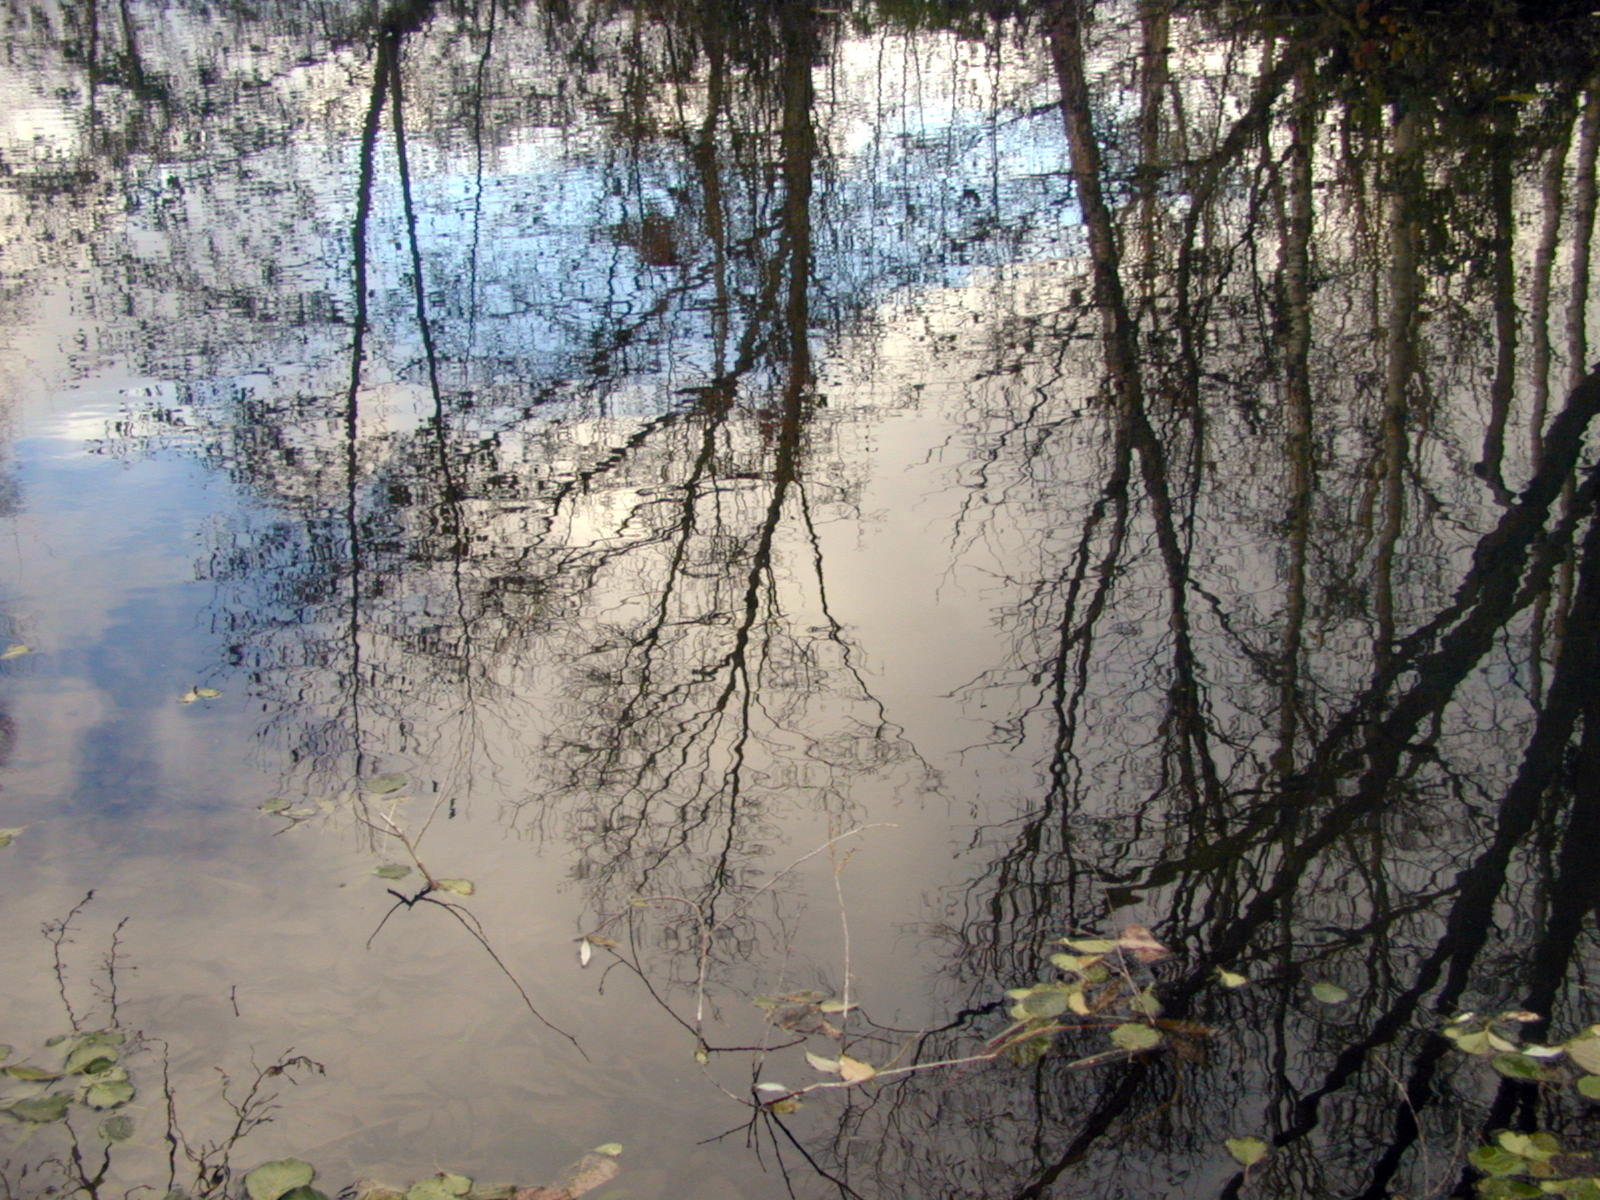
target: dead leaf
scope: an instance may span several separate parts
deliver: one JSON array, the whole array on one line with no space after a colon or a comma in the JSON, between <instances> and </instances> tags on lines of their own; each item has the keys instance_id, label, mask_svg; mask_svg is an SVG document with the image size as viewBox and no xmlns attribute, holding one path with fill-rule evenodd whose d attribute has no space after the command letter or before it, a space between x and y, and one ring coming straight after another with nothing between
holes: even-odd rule
<instances>
[{"instance_id":1,"label":"dead leaf","mask_svg":"<svg viewBox=\"0 0 1600 1200\"><path fill-rule=\"evenodd\" d=\"M869 1064L842 1054L838 1061L840 1078L847 1082L852 1083L863 1082L872 1078L877 1074L876 1068Z\"/></svg>"},{"instance_id":2,"label":"dead leaf","mask_svg":"<svg viewBox=\"0 0 1600 1200\"><path fill-rule=\"evenodd\" d=\"M1116 942L1118 948L1130 954L1133 958L1142 963L1152 963L1170 957L1171 951L1153 937L1152 933L1147 927L1136 924L1130 924L1121 931Z\"/></svg>"},{"instance_id":3,"label":"dead leaf","mask_svg":"<svg viewBox=\"0 0 1600 1200\"><path fill-rule=\"evenodd\" d=\"M605 1184L620 1174L621 1168L615 1157L590 1151L568 1166L560 1177L557 1187L562 1194L574 1198Z\"/></svg>"}]
</instances>

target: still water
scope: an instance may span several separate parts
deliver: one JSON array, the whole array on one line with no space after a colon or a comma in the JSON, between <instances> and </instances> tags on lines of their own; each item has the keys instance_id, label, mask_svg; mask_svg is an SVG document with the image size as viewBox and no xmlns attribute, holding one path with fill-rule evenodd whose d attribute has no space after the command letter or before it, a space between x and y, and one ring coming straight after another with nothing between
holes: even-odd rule
<instances>
[{"instance_id":1,"label":"still water","mask_svg":"<svg viewBox=\"0 0 1600 1200\"><path fill-rule=\"evenodd\" d=\"M1473 1186L1467 1154L1507 1128L1593 1149L1582 1030L1597 1019L1594 848L1600 829L1600 528L1588 428L1600 405L1590 273L1600 112L1594 19L1483 20L1470 40L1436 15L1293 16L1289 5L1067 3L1017 12L949 4L402 2L388 8L51 0L7 6L0 125L0 555L0 1038L16 1063L60 1071L52 1034L118 1030L112 1075L0 1079L0 1106L126 1082L135 1089L0 1116L0 1195L239 1195L251 1167L290 1156L314 1164L320 1190L461 1172L479 1183L549 1184L591 1147L620 1142L614 1166L568 1185L598 1200L769 1197L1441 1196ZM1501 1137L1501 1194L1600 1167Z\"/></svg>"}]
</instances>

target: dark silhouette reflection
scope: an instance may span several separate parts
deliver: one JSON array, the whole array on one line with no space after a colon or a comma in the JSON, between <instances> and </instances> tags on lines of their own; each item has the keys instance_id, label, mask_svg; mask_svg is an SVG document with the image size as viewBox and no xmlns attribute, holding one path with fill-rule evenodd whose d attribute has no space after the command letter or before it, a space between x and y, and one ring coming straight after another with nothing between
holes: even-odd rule
<instances>
[{"instance_id":1,"label":"dark silhouette reflection","mask_svg":"<svg viewBox=\"0 0 1600 1200\"><path fill-rule=\"evenodd\" d=\"M1063 1035L1063 1055L909 1075L824 1098L764 1129L816 1171L796 1191L888 1196L1443 1195L1462 1182L1462 1149L1496 1126L1582 1134L1573 1099L1489 1075L1436 1033L1455 1010L1532 1009L1553 1040L1593 1019L1583 988L1594 950L1600 540L1592 443L1600 379L1586 364L1600 115L1593 22L1559 14L1560 34L1490 5L1480 47L1416 7L1054 2L1017 11L937 4L400 5L379 12L183 13L192 41L155 42L134 3L112 16L91 3L47 11L20 46L36 90L74 88L81 129L6 180L48 234L18 273L17 304L74 271L99 334L75 353L85 374L115 360L165 384L100 443L105 454L192 453L249 500L217 525L206 561L217 638L264 708L263 744L311 795L400 768L454 816L485 795L523 832L568 843L597 930L629 929L628 961L663 1005L743 986L792 950L773 848L806 821L834 836L863 822L871 794L914 796L951 760L974 781L965 880L924 927L941 971L936 1030L871 1029L878 1061L954 1059L1004 1026L1004 990L1048 976L1053 938L1144 922L1178 953L1157 970L1169 1045L1129 1064L1074 1070L1099 1034ZM871 438L893 410L940 423L926 453L960 492L951 557L987 571L1003 650L955 696L990 733L914 748L872 680L876 654L841 608L830 524L870 528ZM245 30L296 48L270 84L214 44ZM1223 1146L1244 1133L1272 1147L1246 1177ZM227 113L228 156L197 146ZM1310 997L1318 981L1351 994L1337 1006Z\"/></svg>"},{"instance_id":2,"label":"dark silhouette reflection","mask_svg":"<svg viewBox=\"0 0 1600 1200\"><path fill-rule=\"evenodd\" d=\"M1584 365L1593 149L1581 122L1594 81L1553 71L1538 104L1507 110L1511 68L1488 60L1458 64L1458 91L1419 93L1402 58L1343 93L1323 82L1328 56L1347 52L1315 32L1249 50L1261 60L1217 88L1236 103L1210 112L1153 62L1201 33L1159 5L1111 32L1071 2L1055 7L1046 27L1087 244L1085 262L1064 269L1059 292L1092 295L1092 307L1042 317L1067 349L1018 358L1014 383L971 388L974 465L964 522L1056 519L1008 617L1019 654L972 685L973 698L1012 700L994 745L1037 762L1037 781L1013 821L992 828L953 943L951 993L968 1019L916 1043L919 1057L942 1060L997 1028L1000 990L1044 976L1051 938L1141 915L1186 956L1163 980L1165 1018L1211 1029L1205 1062L1179 1052L1094 1077L1069 1067L1088 1042L1027 1069L986 1068L976 1080L917 1075L851 1110L822 1160L868 1195L898 1177L925 1195L1181 1194L1382 1195L1448 1192L1466 1177L1451 1146L1506 1125L1574 1132L1577 1104L1508 1080L1484 1106L1485 1073L1436 1033L1457 1009L1532 1008L1559 1038L1591 1019L1580 985L1593 960L1594 891L1570 873L1589 822L1591 622L1595 473L1584 451L1600 388ZM1222 1140L1248 1131L1266 1138L1273 1153L1247 1176L1230 1163ZM1510 241L1519 222L1541 230L1532 278L1519 285ZM1335 1009L1310 998L1311 981L1342 984L1354 999ZM1216 967L1249 972L1255 983L1236 993L1218 986ZM1520 340L1532 340L1537 381L1518 370ZM1093 351L1074 347L1087 316L1099 323ZM1515 177L1545 179L1543 191L1515 192ZM1564 369L1551 351L1565 313ZM841 1152L882 1136L875 1154Z\"/></svg>"}]
</instances>

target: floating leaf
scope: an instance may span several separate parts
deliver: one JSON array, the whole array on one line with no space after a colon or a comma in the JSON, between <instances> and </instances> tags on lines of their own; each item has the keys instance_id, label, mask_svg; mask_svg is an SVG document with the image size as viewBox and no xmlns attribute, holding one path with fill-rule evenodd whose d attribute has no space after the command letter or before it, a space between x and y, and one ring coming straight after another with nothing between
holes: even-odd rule
<instances>
[{"instance_id":1,"label":"floating leaf","mask_svg":"<svg viewBox=\"0 0 1600 1200\"><path fill-rule=\"evenodd\" d=\"M593 951L593 946L587 937L579 939L578 955L578 959L580 967L587 967L592 959Z\"/></svg>"},{"instance_id":2,"label":"floating leaf","mask_svg":"<svg viewBox=\"0 0 1600 1200\"><path fill-rule=\"evenodd\" d=\"M1268 1150L1267 1143L1258 1137L1233 1137L1225 1139L1225 1145L1234 1159L1247 1169L1266 1157Z\"/></svg>"},{"instance_id":3,"label":"floating leaf","mask_svg":"<svg viewBox=\"0 0 1600 1200\"><path fill-rule=\"evenodd\" d=\"M839 1061L839 1075L846 1083L854 1083L863 1082L872 1078L877 1074L877 1070L874 1066L846 1055L841 1054Z\"/></svg>"},{"instance_id":4,"label":"floating leaf","mask_svg":"<svg viewBox=\"0 0 1600 1200\"><path fill-rule=\"evenodd\" d=\"M12 659L33 653L33 648L26 644L14 643L7 646L4 651L0 653L0 661Z\"/></svg>"},{"instance_id":5,"label":"floating leaf","mask_svg":"<svg viewBox=\"0 0 1600 1200\"><path fill-rule=\"evenodd\" d=\"M1333 1005L1342 1003L1349 999L1349 992L1338 985L1325 981L1318 981L1312 985L1311 990L1313 996L1319 1001L1326 1004Z\"/></svg>"},{"instance_id":6,"label":"floating leaf","mask_svg":"<svg viewBox=\"0 0 1600 1200\"><path fill-rule=\"evenodd\" d=\"M709 1061L709 1054L704 1046L698 1046L694 1053L694 1058L697 1063L702 1066L706 1065Z\"/></svg>"},{"instance_id":7,"label":"floating leaf","mask_svg":"<svg viewBox=\"0 0 1600 1200\"><path fill-rule=\"evenodd\" d=\"M1249 981L1247 976L1218 967L1216 971L1219 982L1226 988L1235 989L1246 985Z\"/></svg>"},{"instance_id":8,"label":"floating leaf","mask_svg":"<svg viewBox=\"0 0 1600 1200\"><path fill-rule=\"evenodd\" d=\"M1067 1011L1069 1005L1068 994L1064 989L1056 988L1035 989L1022 999L1020 1005L1030 1018L1051 1019Z\"/></svg>"},{"instance_id":9,"label":"floating leaf","mask_svg":"<svg viewBox=\"0 0 1600 1200\"><path fill-rule=\"evenodd\" d=\"M765 1105L769 1111L776 1114L786 1115L798 1112L801 1106L799 1099L792 1097L786 1097Z\"/></svg>"},{"instance_id":10,"label":"floating leaf","mask_svg":"<svg viewBox=\"0 0 1600 1200\"><path fill-rule=\"evenodd\" d=\"M1087 966L1101 961L1100 956L1092 955L1075 955L1063 953L1057 953L1050 956L1050 962L1061 970L1080 974Z\"/></svg>"},{"instance_id":11,"label":"floating leaf","mask_svg":"<svg viewBox=\"0 0 1600 1200\"><path fill-rule=\"evenodd\" d=\"M13 1050L13 1047L7 1044L0 1044L0 1063L9 1057Z\"/></svg>"},{"instance_id":12,"label":"floating leaf","mask_svg":"<svg viewBox=\"0 0 1600 1200\"><path fill-rule=\"evenodd\" d=\"M84 1095L84 1100L91 1108L100 1109L114 1108L131 1100L135 1093L133 1085L125 1080L110 1080L91 1084Z\"/></svg>"},{"instance_id":13,"label":"floating leaf","mask_svg":"<svg viewBox=\"0 0 1600 1200\"><path fill-rule=\"evenodd\" d=\"M1560 1145L1553 1135L1542 1131L1530 1134L1509 1130L1502 1130L1495 1139L1504 1149L1532 1162L1545 1162L1560 1153Z\"/></svg>"},{"instance_id":14,"label":"floating leaf","mask_svg":"<svg viewBox=\"0 0 1600 1200\"><path fill-rule=\"evenodd\" d=\"M3 1068L3 1073L17 1080L27 1082L45 1082L60 1079L60 1074L25 1064L17 1064Z\"/></svg>"},{"instance_id":15,"label":"floating leaf","mask_svg":"<svg viewBox=\"0 0 1600 1200\"><path fill-rule=\"evenodd\" d=\"M291 807L291 802L287 799L279 797L266 800L257 807L259 811L270 814L283 812Z\"/></svg>"},{"instance_id":16,"label":"floating leaf","mask_svg":"<svg viewBox=\"0 0 1600 1200\"><path fill-rule=\"evenodd\" d=\"M1464 1032L1448 1027L1444 1032L1462 1052L1477 1055L1493 1054L1498 1052L1491 1042L1490 1036L1487 1030L1480 1030L1469 1032Z\"/></svg>"},{"instance_id":17,"label":"floating leaf","mask_svg":"<svg viewBox=\"0 0 1600 1200\"><path fill-rule=\"evenodd\" d=\"M407 775L396 773L376 775L366 780L363 785L366 791L373 794L380 795L392 793L398 791L407 785L408 779Z\"/></svg>"},{"instance_id":18,"label":"floating leaf","mask_svg":"<svg viewBox=\"0 0 1600 1200\"><path fill-rule=\"evenodd\" d=\"M465 1195L471 1190L472 1180L465 1176L453 1173L442 1172L434 1176L417 1182L406 1192L406 1200L454 1200Z\"/></svg>"},{"instance_id":19,"label":"floating leaf","mask_svg":"<svg viewBox=\"0 0 1600 1200\"><path fill-rule=\"evenodd\" d=\"M475 891L475 886L470 880L454 878L448 879L439 879L435 881L438 888L458 895L472 895Z\"/></svg>"},{"instance_id":20,"label":"floating leaf","mask_svg":"<svg viewBox=\"0 0 1600 1200\"><path fill-rule=\"evenodd\" d=\"M834 999L822 1002L818 1007L820 1012L824 1014L833 1015L844 1013L855 1007L854 1003L847 1003L841 1000Z\"/></svg>"},{"instance_id":21,"label":"floating leaf","mask_svg":"<svg viewBox=\"0 0 1600 1200\"><path fill-rule=\"evenodd\" d=\"M1474 1168L1493 1176L1503 1176L1521 1173L1527 1169L1527 1159L1498 1145L1484 1145L1476 1148L1468 1154L1468 1160Z\"/></svg>"},{"instance_id":22,"label":"floating leaf","mask_svg":"<svg viewBox=\"0 0 1600 1200\"><path fill-rule=\"evenodd\" d=\"M404 864L394 863L385 863L372 868L372 874L378 877L389 880L400 880L411 873L412 868Z\"/></svg>"},{"instance_id":23,"label":"floating leaf","mask_svg":"<svg viewBox=\"0 0 1600 1200\"><path fill-rule=\"evenodd\" d=\"M612 1157L620 1156L623 1152L624 1148L623 1144L616 1142L608 1142L594 1148L594 1153L606 1155Z\"/></svg>"},{"instance_id":24,"label":"floating leaf","mask_svg":"<svg viewBox=\"0 0 1600 1200\"><path fill-rule=\"evenodd\" d=\"M773 1081L764 1081L755 1083L754 1087L757 1092L769 1094L788 1094L793 1090L786 1085Z\"/></svg>"},{"instance_id":25,"label":"floating leaf","mask_svg":"<svg viewBox=\"0 0 1600 1200\"><path fill-rule=\"evenodd\" d=\"M291 1158L263 1163L245 1175L244 1182L250 1200L278 1200L294 1190L309 1185L315 1174L314 1168L308 1163L301 1160Z\"/></svg>"},{"instance_id":26,"label":"floating leaf","mask_svg":"<svg viewBox=\"0 0 1600 1200\"><path fill-rule=\"evenodd\" d=\"M575 1198L610 1182L619 1174L621 1169L614 1155L595 1152L589 1152L563 1170L555 1184L562 1194Z\"/></svg>"},{"instance_id":27,"label":"floating leaf","mask_svg":"<svg viewBox=\"0 0 1600 1200\"><path fill-rule=\"evenodd\" d=\"M101 1123L98 1131L101 1137L107 1141L115 1143L125 1141L132 1136L134 1125L132 1118L124 1114L120 1114L111 1117Z\"/></svg>"},{"instance_id":28,"label":"floating leaf","mask_svg":"<svg viewBox=\"0 0 1600 1200\"><path fill-rule=\"evenodd\" d=\"M23 833L26 827L18 827L14 828L0 828L0 847L4 847L9 845L19 836Z\"/></svg>"},{"instance_id":29,"label":"floating leaf","mask_svg":"<svg viewBox=\"0 0 1600 1200\"><path fill-rule=\"evenodd\" d=\"M1162 1011L1162 1006L1150 988L1144 988L1129 999L1129 1007L1133 1010L1151 1018L1159 1016Z\"/></svg>"},{"instance_id":30,"label":"floating leaf","mask_svg":"<svg viewBox=\"0 0 1600 1200\"><path fill-rule=\"evenodd\" d=\"M1589 1074L1600 1074L1600 1037L1587 1033L1566 1042L1563 1047L1572 1061Z\"/></svg>"},{"instance_id":31,"label":"floating leaf","mask_svg":"<svg viewBox=\"0 0 1600 1200\"><path fill-rule=\"evenodd\" d=\"M1129 954L1137 961L1143 963L1152 963L1170 957L1171 951L1156 939L1147 927L1131 923L1120 932L1116 941L1117 948Z\"/></svg>"},{"instance_id":32,"label":"floating leaf","mask_svg":"<svg viewBox=\"0 0 1600 1200\"><path fill-rule=\"evenodd\" d=\"M1162 1042L1163 1036L1159 1031L1147 1025L1136 1023L1125 1023L1111 1030L1111 1040L1122 1049L1130 1051L1141 1051L1155 1047Z\"/></svg>"},{"instance_id":33,"label":"floating leaf","mask_svg":"<svg viewBox=\"0 0 1600 1200\"><path fill-rule=\"evenodd\" d=\"M1497 1072L1508 1078L1529 1081L1539 1081L1549 1077L1549 1072L1535 1059L1522 1054L1504 1053L1495 1057L1492 1061L1492 1065Z\"/></svg>"},{"instance_id":34,"label":"floating leaf","mask_svg":"<svg viewBox=\"0 0 1600 1200\"><path fill-rule=\"evenodd\" d=\"M178 702L187 705L195 703L199 699L199 695L194 689L187 691L179 698Z\"/></svg>"},{"instance_id":35,"label":"floating leaf","mask_svg":"<svg viewBox=\"0 0 1600 1200\"><path fill-rule=\"evenodd\" d=\"M11 1102L6 1109L14 1116L24 1121L40 1124L48 1123L63 1119L71 1102L72 1096L68 1093L52 1093L47 1095Z\"/></svg>"},{"instance_id":36,"label":"floating leaf","mask_svg":"<svg viewBox=\"0 0 1600 1200\"><path fill-rule=\"evenodd\" d=\"M202 687L194 689L196 697L204 699L214 699L220 697L221 693L218 689L207 687Z\"/></svg>"},{"instance_id":37,"label":"floating leaf","mask_svg":"<svg viewBox=\"0 0 1600 1200\"><path fill-rule=\"evenodd\" d=\"M1062 938L1060 942L1081 954L1092 955L1102 955L1110 953L1117 949L1117 943L1111 940L1103 939L1072 939Z\"/></svg>"},{"instance_id":38,"label":"floating leaf","mask_svg":"<svg viewBox=\"0 0 1600 1200\"><path fill-rule=\"evenodd\" d=\"M110 1069L120 1057L120 1048L124 1041L123 1035L112 1031L102 1031L82 1035L75 1040L63 1063L63 1072L69 1074L100 1074Z\"/></svg>"},{"instance_id":39,"label":"floating leaf","mask_svg":"<svg viewBox=\"0 0 1600 1200\"><path fill-rule=\"evenodd\" d=\"M1577 1083L1577 1090L1587 1098L1600 1101L1600 1076L1589 1074L1579 1079Z\"/></svg>"},{"instance_id":40,"label":"floating leaf","mask_svg":"<svg viewBox=\"0 0 1600 1200\"><path fill-rule=\"evenodd\" d=\"M309 1186L302 1186L284 1194L281 1200L330 1200L325 1194L318 1190Z\"/></svg>"},{"instance_id":41,"label":"floating leaf","mask_svg":"<svg viewBox=\"0 0 1600 1200\"><path fill-rule=\"evenodd\" d=\"M1551 1059L1560 1057L1566 1053L1563 1047L1556 1046L1548 1046L1531 1043L1524 1043L1518 1049L1521 1054L1538 1059Z\"/></svg>"},{"instance_id":42,"label":"floating leaf","mask_svg":"<svg viewBox=\"0 0 1600 1200\"><path fill-rule=\"evenodd\" d=\"M838 1074L840 1070L840 1060L826 1058L808 1051L805 1054L806 1061L817 1071L829 1074Z\"/></svg>"},{"instance_id":43,"label":"floating leaf","mask_svg":"<svg viewBox=\"0 0 1600 1200\"><path fill-rule=\"evenodd\" d=\"M1476 1195L1482 1200L1540 1200L1549 1193L1545 1189L1529 1180L1506 1177L1497 1177L1480 1181L1477 1185Z\"/></svg>"}]
</instances>

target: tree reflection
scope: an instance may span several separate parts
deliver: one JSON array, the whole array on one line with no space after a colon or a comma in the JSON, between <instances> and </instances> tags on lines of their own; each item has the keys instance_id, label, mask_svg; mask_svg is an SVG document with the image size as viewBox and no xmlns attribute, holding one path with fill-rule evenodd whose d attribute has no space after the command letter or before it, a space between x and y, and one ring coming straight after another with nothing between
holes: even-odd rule
<instances>
[{"instance_id":1,"label":"tree reflection","mask_svg":"<svg viewBox=\"0 0 1600 1200\"><path fill-rule=\"evenodd\" d=\"M280 96L306 146L271 144L257 107L237 173L172 147L205 125L204 47L154 49L127 5L118 41L93 6L60 14L58 73L80 69L91 93L74 169L31 181L68 189L97 233L124 219L133 231L88 302L152 375L184 376L176 398L131 413L104 451L197 453L252 500L215 540L216 626L309 792L347 785L399 760L430 780L449 813L487 793L532 833L569 838L597 925L652 895L682 904L681 916L635 920L631 963L669 1007L713 971L742 984L786 930L747 911L776 843L807 820L834 835L859 823L868 789L917 789L929 771L879 695L837 590L825 526L861 516L871 406L828 395L827 363L877 336L895 351L862 371L952 380L962 496L953 545L1000 576L1006 653L960 695L994 727L972 757L984 817L943 923L945 1027L875 1042L932 1062L992 1033L1005 988L1040 977L1051 938L1139 917L1183 954L1160 978L1167 1019L1212 1031L1199 1051L1086 1074L1064 1060L906 1077L852 1094L826 1135L788 1130L832 1189L863 1194L1026 1196L1243 1190L1222 1139L1256 1132L1274 1147L1249 1184L1282 1196L1442 1191L1456 1119L1533 1128L1559 1118L1522 1084L1476 1084L1432 1028L1455 1008L1528 1007L1561 1032L1586 1019L1579 982L1592 962L1596 629L1600 562L1589 438L1600 382L1585 366L1600 100L1591 65L1566 54L1515 62L1526 27L1471 55L1420 16L1310 17L1289 6L1059 4L981 19L926 4L837 13L809 3L507 6L404 3L312 40L318 91ZM842 78L853 54L893 45L919 67L972 70L995 100L932 134L854 151ZM181 181L100 212L91 185L149 160ZM162 143L107 139L104 88L166 122ZM211 189L205 223L182 216L184 179ZM193 309L182 337L161 328L172 293ZM1355 997L1334 1011L1306 997L1324 979ZM159 240L178 285L159 284L143 240ZM1219 991L1216 968L1249 972L1249 989ZM888 329L896 295L920 330Z\"/></svg>"}]
</instances>

